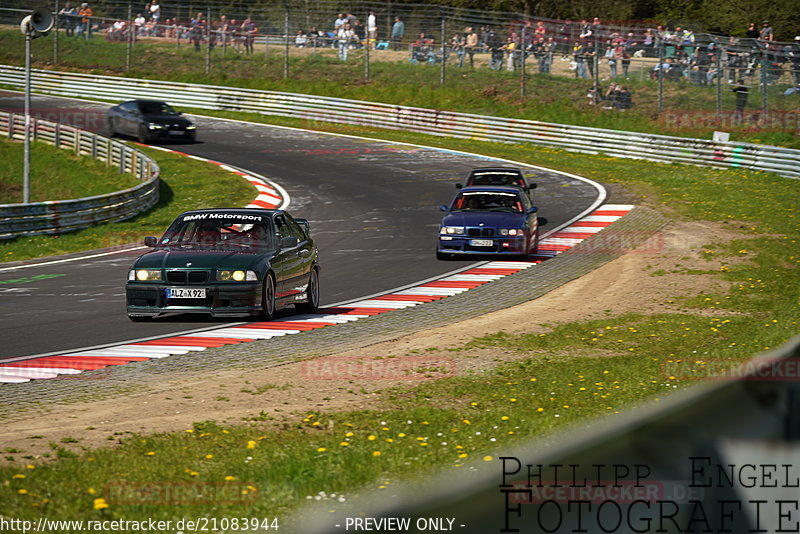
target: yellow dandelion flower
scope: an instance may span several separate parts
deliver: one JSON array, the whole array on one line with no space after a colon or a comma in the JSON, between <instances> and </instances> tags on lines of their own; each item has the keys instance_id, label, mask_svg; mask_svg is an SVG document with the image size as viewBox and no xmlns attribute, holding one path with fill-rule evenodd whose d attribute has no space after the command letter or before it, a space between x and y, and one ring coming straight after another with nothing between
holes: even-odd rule
<instances>
[{"instance_id":1,"label":"yellow dandelion flower","mask_svg":"<svg viewBox=\"0 0 800 534\"><path fill-rule=\"evenodd\" d=\"M225 482L226 481L235 481L236 479L236 477L231 475L228 475L224 477Z\"/></svg>"},{"instance_id":2,"label":"yellow dandelion flower","mask_svg":"<svg viewBox=\"0 0 800 534\"><path fill-rule=\"evenodd\" d=\"M184 431L187 433L192 433L195 431L192 429L188 429Z\"/></svg>"},{"instance_id":3,"label":"yellow dandelion flower","mask_svg":"<svg viewBox=\"0 0 800 534\"><path fill-rule=\"evenodd\" d=\"M471 424L469 420L468 419L464 419L463 422L463 423L468 425Z\"/></svg>"},{"instance_id":4,"label":"yellow dandelion flower","mask_svg":"<svg viewBox=\"0 0 800 534\"><path fill-rule=\"evenodd\" d=\"M501 420L505 421L509 420L509 417L507 416L503 416L502 415Z\"/></svg>"},{"instance_id":5,"label":"yellow dandelion flower","mask_svg":"<svg viewBox=\"0 0 800 534\"><path fill-rule=\"evenodd\" d=\"M28 494L28 491L25 489L19 489L17 494L24 495Z\"/></svg>"},{"instance_id":6,"label":"yellow dandelion flower","mask_svg":"<svg viewBox=\"0 0 800 534\"><path fill-rule=\"evenodd\" d=\"M484 461L492 461L493 459L493 457L489 455L485 456L483 458Z\"/></svg>"},{"instance_id":7,"label":"yellow dandelion flower","mask_svg":"<svg viewBox=\"0 0 800 534\"><path fill-rule=\"evenodd\" d=\"M381 451L377 450L376 450L372 452L372 456L375 457L381 456Z\"/></svg>"},{"instance_id":8,"label":"yellow dandelion flower","mask_svg":"<svg viewBox=\"0 0 800 534\"><path fill-rule=\"evenodd\" d=\"M350 443L345 441L344 441L340 443L340 446L346 447L350 445Z\"/></svg>"},{"instance_id":9,"label":"yellow dandelion flower","mask_svg":"<svg viewBox=\"0 0 800 534\"><path fill-rule=\"evenodd\" d=\"M90 487L89 489L88 487L88 493L92 495L96 495L97 493L97 492L94 488Z\"/></svg>"},{"instance_id":10,"label":"yellow dandelion flower","mask_svg":"<svg viewBox=\"0 0 800 534\"><path fill-rule=\"evenodd\" d=\"M104 498L96 498L93 502L93 506L94 510L101 510L109 507L108 503L106 502Z\"/></svg>"},{"instance_id":11,"label":"yellow dandelion flower","mask_svg":"<svg viewBox=\"0 0 800 534\"><path fill-rule=\"evenodd\" d=\"M33 466L35 465L30 464L26 465L26 468L30 470L33 470L37 467Z\"/></svg>"},{"instance_id":12,"label":"yellow dandelion flower","mask_svg":"<svg viewBox=\"0 0 800 534\"><path fill-rule=\"evenodd\" d=\"M328 450L324 447L319 447L317 450L317 452L325 452Z\"/></svg>"},{"instance_id":13,"label":"yellow dandelion flower","mask_svg":"<svg viewBox=\"0 0 800 534\"><path fill-rule=\"evenodd\" d=\"M461 458L467 458L468 456L468 454L466 453L460 453L458 457Z\"/></svg>"},{"instance_id":14,"label":"yellow dandelion flower","mask_svg":"<svg viewBox=\"0 0 800 534\"><path fill-rule=\"evenodd\" d=\"M374 435L369 435L367 439L371 441L375 440L376 438L376 436Z\"/></svg>"},{"instance_id":15,"label":"yellow dandelion flower","mask_svg":"<svg viewBox=\"0 0 800 534\"><path fill-rule=\"evenodd\" d=\"M12 477L12 479L23 479L27 477L23 474L14 474Z\"/></svg>"},{"instance_id":16,"label":"yellow dandelion flower","mask_svg":"<svg viewBox=\"0 0 800 534\"><path fill-rule=\"evenodd\" d=\"M247 443L247 449L254 449L256 446L257 442L252 440L249 440Z\"/></svg>"},{"instance_id":17,"label":"yellow dandelion flower","mask_svg":"<svg viewBox=\"0 0 800 534\"><path fill-rule=\"evenodd\" d=\"M544 408L540 408L542 407L538 408L537 407L537 412L543 412L544 410Z\"/></svg>"},{"instance_id":18,"label":"yellow dandelion flower","mask_svg":"<svg viewBox=\"0 0 800 534\"><path fill-rule=\"evenodd\" d=\"M148 456L154 456L155 454L155 452L153 451L149 451L145 454Z\"/></svg>"},{"instance_id":19,"label":"yellow dandelion flower","mask_svg":"<svg viewBox=\"0 0 800 534\"><path fill-rule=\"evenodd\" d=\"M406 434L404 433L399 433L398 436L399 437L401 438L406 436Z\"/></svg>"},{"instance_id":20,"label":"yellow dandelion flower","mask_svg":"<svg viewBox=\"0 0 800 534\"><path fill-rule=\"evenodd\" d=\"M214 458L214 455L212 454L207 454L206 456L205 454L205 459L210 459Z\"/></svg>"}]
</instances>

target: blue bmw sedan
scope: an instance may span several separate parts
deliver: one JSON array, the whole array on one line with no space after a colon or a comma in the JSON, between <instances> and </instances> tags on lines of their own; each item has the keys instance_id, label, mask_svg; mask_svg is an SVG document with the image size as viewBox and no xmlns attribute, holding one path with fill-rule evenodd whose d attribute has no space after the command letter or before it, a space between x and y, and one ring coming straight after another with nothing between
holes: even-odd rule
<instances>
[{"instance_id":1,"label":"blue bmw sedan","mask_svg":"<svg viewBox=\"0 0 800 534\"><path fill-rule=\"evenodd\" d=\"M439 228L439 239L437 249L437 258L441 260L450 259L457 255L522 255L534 254L538 251L539 237L537 210L526 193L518 187L508 186L471 186L460 189L450 205L440 207L445 213Z\"/></svg>"}]
</instances>

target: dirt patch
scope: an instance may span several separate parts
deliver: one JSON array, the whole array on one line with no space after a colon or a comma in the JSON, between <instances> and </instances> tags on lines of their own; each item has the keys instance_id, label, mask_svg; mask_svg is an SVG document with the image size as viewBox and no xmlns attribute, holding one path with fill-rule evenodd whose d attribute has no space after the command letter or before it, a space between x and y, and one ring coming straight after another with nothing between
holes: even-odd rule
<instances>
[{"instance_id":1,"label":"dirt patch","mask_svg":"<svg viewBox=\"0 0 800 534\"><path fill-rule=\"evenodd\" d=\"M492 348L454 353L444 350L483 335L503 330L510 333L543 332L560 323L613 316L627 312L656 313L680 311L675 299L724 290L727 283L710 274L686 274L695 271L711 271L719 268L719 261L702 259L702 246L742 237L719 223L675 223L660 232L659 246L632 251L589 274L528 303L450 325L318 359L261 370L234 370L207 376L183 376L161 383L157 390L109 400L56 407L51 412L4 424L0 436L3 447L22 451L12 456L30 455L36 457L50 451L50 442L75 450L108 445L128 433L172 432L191 428L194 422L214 420L223 425L249 421L290 422L311 411L353 410L374 407L381 390L394 386L412 387L421 380L429 380L452 373L463 374L483 370L525 356ZM371 377L354 376L367 369Z\"/></svg>"}]
</instances>

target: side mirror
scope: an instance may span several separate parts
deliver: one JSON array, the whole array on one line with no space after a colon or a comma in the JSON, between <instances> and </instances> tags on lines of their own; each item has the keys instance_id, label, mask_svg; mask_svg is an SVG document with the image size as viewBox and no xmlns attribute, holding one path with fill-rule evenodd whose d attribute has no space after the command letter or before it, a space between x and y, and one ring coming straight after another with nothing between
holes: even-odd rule
<instances>
[{"instance_id":1,"label":"side mirror","mask_svg":"<svg viewBox=\"0 0 800 534\"><path fill-rule=\"evenodd\" d=\"M179 115L182 115L183 114L182 111L177 111L178 116Z\"/></svg>"},{"instance_id":2,"label":"side mirror","mask_svg":"<svg viewBox=\"0 0 800 534\"><path fill-rule=\"evenodd\" d=\"M456 189L460 189L464 186L462 184L458 183L455 184Z\"/></svg>"},{"instance_id":3,"label":"side mirror","mask_svg":"<svg viewBox=\"0 0 800 534\"><path fill-rule=\"evenodd\" d=\"M293 248L299 245L300 240L296 237L291 236L289 237L285 237L281 239L280 244L281 248Z\"/></svg>"},{"instance_id":4,"label":"side mirror","mask_svg":"<svg viewBox=\"0 0 800 534\"><path fill-rule=\"evenodd\" d=\"M152 248L156 247L157 243L157 239L158 238L149 236L144 238L144 245L148 247Z\"/></svg>"},{"instance_id":5,"label":"side mirror","mask_svg":"<svg viewBox=\"0 0 800 534\"><path fill-rule=\"evenodd\" d=\"M447 206L445 205L441 205L439 209L443 212L448 212L449 210Z\"/></svg>"},{"instance_id":6,"label":"side mirror","mask_svg":"<svg viewBox=\"0 0 800 534\"><path fill-rule=\"evenodd\" d=\"M537 219L538 225L543 226L548 224L548 219L543 217L537 217Z\"/></svg>"},{"instance_id":7,"label":"side mirror","mask_svg":"<svg viewBox=\"0 0 800 534\"><path fill-rule=\"evenodd\" d=\"M528 211L529 214L533 214L537 212L539 207L533 206Z\"/></svg>"}]
</instances>

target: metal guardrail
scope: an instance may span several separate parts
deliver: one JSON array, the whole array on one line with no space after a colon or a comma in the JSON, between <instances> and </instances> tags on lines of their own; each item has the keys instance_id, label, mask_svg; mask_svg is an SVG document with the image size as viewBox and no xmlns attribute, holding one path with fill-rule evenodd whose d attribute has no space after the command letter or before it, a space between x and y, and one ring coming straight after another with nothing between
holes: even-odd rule
<instances>
[{"instance_id":1,"label":"metal guardrail","mask_svg":"<svg viewBox=\"0 0 800 534\"><path fill-rule=\"evenodd\" d=\"M800 150L747 143L731 142L724 143L708 140L583 127L527 120L521 120L309 95L252 90L218 86L134 79L76 73L34 70L32 84L35 91L60 95L99 98L115 101L143 97L167 100L173 104L205 109L239 111L423 133L440 136L508 143L527 143L592 154L602 153L610 156L728 168L740 168L777 173L789 177L800 177ZM0 66L0 84L22 86L24 73L22 67Z\"/></svg>"},{"instance_id":2,"label":"metal guardrail","mask_svg":"<svg viewBox=\"0 0 800 534\"><path fill-rule=\"evenodd\" d=\"M144 183L134 187L108 194L77 199L0 205L0 239L8 239L21 236L43 234L58 234L87 227L101 223L119 221L130 218L152 207L159 200L159 167L154 160L142 152L124 143L73 127L54 122L31 118L32 139L42 141L58 148L72 151L77 155L87 155L103 161L110 167L115 167L122 173L131 173ZM24 116L11 113L0 112L0 134L10 139L24 140L25 128Z\"/></svg>"}]
</instances>

